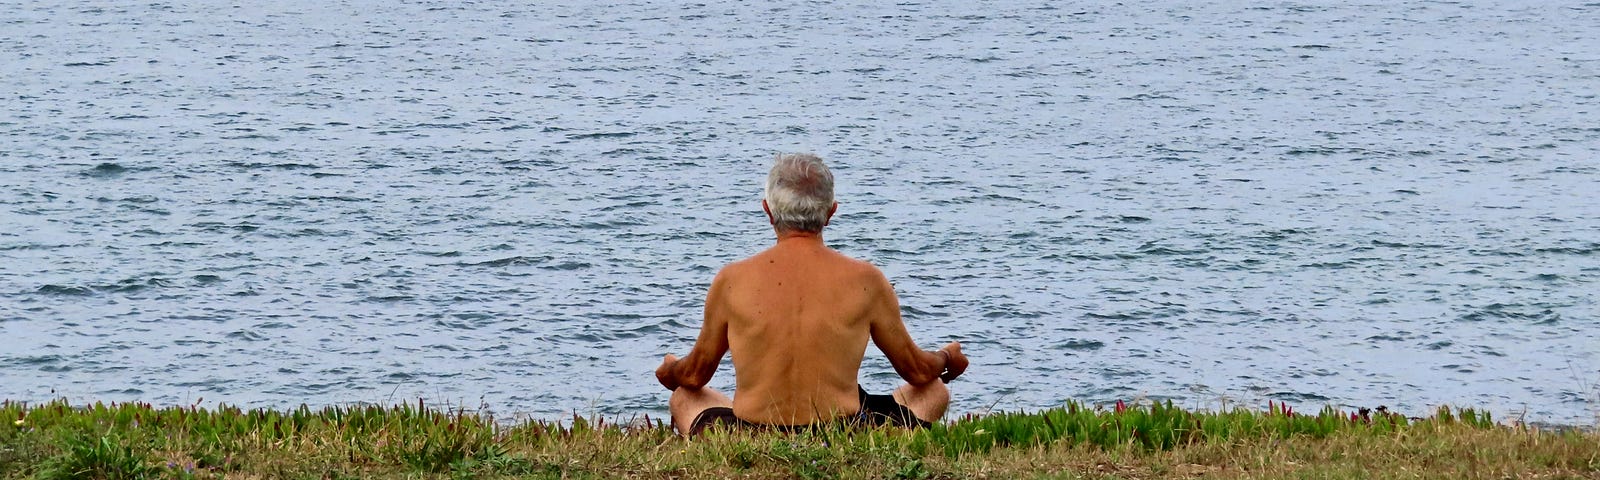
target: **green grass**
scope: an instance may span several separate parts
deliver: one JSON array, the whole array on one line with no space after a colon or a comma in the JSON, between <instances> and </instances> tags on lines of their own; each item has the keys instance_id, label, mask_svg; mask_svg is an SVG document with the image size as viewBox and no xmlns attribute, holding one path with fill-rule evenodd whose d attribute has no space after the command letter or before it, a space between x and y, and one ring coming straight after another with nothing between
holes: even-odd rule
<instances>
[{"instance_id":1,"label":"green grass","mask_svg":"<svg viewBox=\"0 0 1600 480\"><path fill-rule=\"evenodd\" d=\"M795 434L716 430L690 441L679 438L660 421L641 420L619 424L575 417L568 422L529 421L505 425L485 416L415 405L300 408L286 411L154 406L132 403L76 406L56 401L42 404L0 402L0 478L320 478L808 478L1190 478L1197 475L1220 478L1341 478L1348 477L1495 478L1534 475L1556 478L1600 478L1600 435L1583 431L1549 432L1496 426L1488 414L1470 409L1441 408L1430 417L1416 420L1389 413L1361 414L1325 408L1314 414L1299 414L1287 405L1274 404L1267 410L1190 411L1165 403L1095 408L1076 403L1042 411L970 415L923 430L829 428Z\"/></svg>"}]
</instances>

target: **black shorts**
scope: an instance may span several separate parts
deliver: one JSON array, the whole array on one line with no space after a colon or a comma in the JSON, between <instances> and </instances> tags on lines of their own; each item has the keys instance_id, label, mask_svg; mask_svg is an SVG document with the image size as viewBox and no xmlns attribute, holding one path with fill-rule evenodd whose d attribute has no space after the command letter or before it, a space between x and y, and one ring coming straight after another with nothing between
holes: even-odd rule
<instances>
[{"instance_id":1,"label":"black shorts","mask_svg":"<svg viewBox=\"0 0 1600 480\"><path fill-rule=\"evenodd\" d=\"M794 432L832 425L837 425L847 427L889 425L905 428L927 428L931 423L920 419L907 407L897 402L892 395L870 395L862 388L858 386L861 409L857 414L832 421L806 425L772 425L749 422L738 418L730 407L713 407L705 409L697 415L691 426L689 436L697 435L713 425L719 425L758 429L768 429L789 432Z\"/></svg>"}]
</instances>

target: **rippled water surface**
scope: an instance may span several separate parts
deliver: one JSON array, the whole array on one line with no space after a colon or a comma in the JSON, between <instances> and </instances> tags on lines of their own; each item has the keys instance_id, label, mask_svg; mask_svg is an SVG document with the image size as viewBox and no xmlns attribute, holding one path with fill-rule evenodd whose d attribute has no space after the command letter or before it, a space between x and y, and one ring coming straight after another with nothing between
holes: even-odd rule
<instances>
[{"instance_id":1,"label":"rippled water surface","mask_svg":"<svg viewBox=\"0 0 1600 480\"><path fill-rule=\"evenodd\" d=\"M1388 406L1415 414L1439 404L1468 404L1540 421L1593 424L1600 412L1600 199L1599 3L1465 1L1323 6L1286 2L866 2L563 3L486 1L0 2L0 343L0 397L287 407L429 398L526 416L660 414L667 396L650 374L664 352L685 353L697 329L705 289L717 268L772 242L759 207L760 182L774 151L816 151L834 165L842 207L827 237L838 250L879 264L896 284L912 334L926 346L962 340L975 366L954 388L957 412L1048 407L1067 399L1169 398L1191 407L1284 400L1301 405ZM899 381L875 352L861 378L868 390L889 390ZM732 387L727 365L712 385Z\"/></svg>"}]
</instances>

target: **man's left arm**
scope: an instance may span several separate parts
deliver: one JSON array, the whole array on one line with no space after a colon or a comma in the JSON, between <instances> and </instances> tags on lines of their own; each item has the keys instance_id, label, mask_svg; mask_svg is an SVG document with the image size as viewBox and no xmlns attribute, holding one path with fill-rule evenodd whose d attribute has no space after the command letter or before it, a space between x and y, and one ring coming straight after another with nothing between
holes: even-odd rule
<instances>
[{"instance_id":1,"label":"man's left arm","mask_svg":"<svg viewBox=\"0 0 1600 480\"><path fill-rule=\"evenodd\" d=\"M666 355L656 373L658 381L669 390L675 390L679 387L699 388L708 383L715 373L723 357L729 349L727 316L722 291L726 288L724 275L720 272L714 279L708 293L702 327L698 337L689 354L681 359L671 354Z\"/></svg>"},{"instance_id":2,"label":"man's left arm","mask_svg":"<svg viewBox=\"0 0 1600 480\"><path fill-rule=\"evenodd\" d=\"M919 386L941 380L947 383L963 373L967 366L967 358L961 353L959 343L953 342L936 351L926 351L917 346L910 336L900 314L900 308L892 286L882 274L874 268L867 282L867 289L873 296L874 312L870 314L870 333L872 341L886 356L898 374L910 384Z\"/></svg>"}]
</instances>

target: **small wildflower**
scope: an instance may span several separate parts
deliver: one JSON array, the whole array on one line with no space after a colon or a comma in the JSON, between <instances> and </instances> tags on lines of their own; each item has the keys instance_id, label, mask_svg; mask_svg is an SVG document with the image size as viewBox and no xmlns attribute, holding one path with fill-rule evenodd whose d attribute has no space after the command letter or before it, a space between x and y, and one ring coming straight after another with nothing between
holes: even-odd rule
<instances>
[{"instance_id":1,"label":"small wildflower","mask_svg":"<svg viewBox=\"0 0 1600 480\"><path fill-rule=\"evenodd\" d=\"M14 425L18 427L24 426L26 424L25 420L21 419L17 419L19 420L14 421Z\"/></svg>"}]
</instances>

